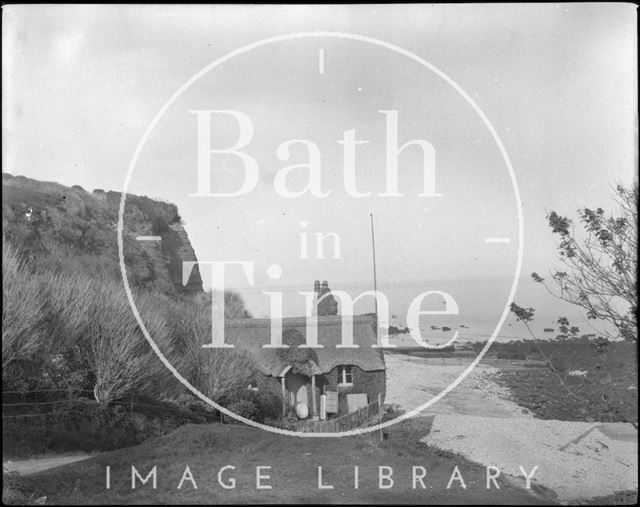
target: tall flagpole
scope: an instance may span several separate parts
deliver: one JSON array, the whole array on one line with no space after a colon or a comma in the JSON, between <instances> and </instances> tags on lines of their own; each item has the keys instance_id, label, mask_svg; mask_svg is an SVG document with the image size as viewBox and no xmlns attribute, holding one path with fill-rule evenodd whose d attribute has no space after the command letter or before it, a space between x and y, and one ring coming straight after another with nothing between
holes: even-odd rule
<instances>
[{"instance_id":1,"label":"tall flagpole","mask_svg":"<svg viewBox=\"0 0 640 507\"><path fill-rule=\"evenodd\" d=\"M372 245L373 261L373 272L374 286L374 290L376 294L374 299L375 303L376 328L376 333L377 335L378 323L378 314L377 291L377 286L376 263L375 242L374 229L373 214L370 214L371 228Z\"/></svg>"},{"instance_id":2,"label":"tall flagpole","mask_svg":"<svg viewBox=\"0 0 640 507\"><path fill-rule=\"evenodd\" d=\"M378 309L377 294L377 281L376 266L375 243L374 228L373 215L371 212L370 215L372 244L373 271L374 287L375 297L374 295L375 309L376 343L378 346L379 336ZM378 407L379 413L382 413L382 395L378 393ZM383 431L381 427L378 434L381 442L384 438Z\"/></svg>"}]
</instances>

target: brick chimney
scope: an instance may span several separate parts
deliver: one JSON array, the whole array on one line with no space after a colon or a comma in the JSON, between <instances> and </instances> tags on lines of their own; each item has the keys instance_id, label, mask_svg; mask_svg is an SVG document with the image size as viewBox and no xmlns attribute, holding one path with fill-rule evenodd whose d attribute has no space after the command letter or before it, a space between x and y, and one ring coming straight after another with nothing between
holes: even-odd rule
<instances>
[{"instance_id":1,"label":"brick chimney","mask_svg":"<svg viewBox=\"0 0 640 507\"><path fill-rule=\"evenodd\" d=\"M318 313L318 301L321 295L320 292L321 292L321 288L320 281L315 279L314 284L314 300L312 308L312 315L317 317Z\"/></svg>"},{"instance_id":2,"label":"brick chimney","mask_svg":"<svg viewBox=\"0 0 640 507\"><path fill-rule=\"evenodd\" d=\"M328 281L324 280L321 286L319 281L314 281L315 302L314 309L317 316L337 315L338 311L338 307L337 302L334 297L330 294L331 292L328 285ZM321 301L318 300L326 294L329 294Z\"/></svg>"}]
</instances>

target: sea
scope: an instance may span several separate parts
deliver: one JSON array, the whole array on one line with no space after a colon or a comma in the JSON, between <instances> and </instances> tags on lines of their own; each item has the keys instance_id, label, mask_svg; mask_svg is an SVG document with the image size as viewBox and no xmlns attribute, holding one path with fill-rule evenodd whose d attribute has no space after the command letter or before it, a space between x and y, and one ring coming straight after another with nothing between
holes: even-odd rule
<instances>
[{"instance_id":1,"label":"sea","mask_svg":"<svg viewBox=\"0 0 640 507\"><path fill-rule=\"evenodd\" d=\"M517 340L552 339L561 334L558 319L565 316L571 324L579 329L578 335L612 335L614 329L605 322L587 319L585 313L581 308L554 297L541 285L525 279L518 286L513 299L519 306L534 309L534 317L527 327L523 322L519 322L509 310L509 298L512 282L505 280L476 280L442 280L435 282L396 282L392 280L381 281L378 285L378 290L388 301L388 313L383 303L378 303L379 321L383 322L387 313L389 325L402 329L419 327L421 338L431 345L440 345L448 342L457 331L456 343L462 343L488 340L497 330L496 341L505 342ZM305 316L305 298L300 292L313 292L313 286L292 285L287 287L241 288L234 289L241 294L250 313L255 317L270 317L270 298L262 292L281 292L283 300L283 317ZM330 289L344 291L354 299L362 292L373 289L364 283L330 283ZM374 297L363 297L354 305L353 314L374 313ZM426 313L419 316L416 323L411 324L409 308L418 297L417 309ZM442 293L448 294L455 303L448 305ZM340 304L338 311L343 312ZM425 292L432 292L422 297Z\"/></svg>"}]
</instances>

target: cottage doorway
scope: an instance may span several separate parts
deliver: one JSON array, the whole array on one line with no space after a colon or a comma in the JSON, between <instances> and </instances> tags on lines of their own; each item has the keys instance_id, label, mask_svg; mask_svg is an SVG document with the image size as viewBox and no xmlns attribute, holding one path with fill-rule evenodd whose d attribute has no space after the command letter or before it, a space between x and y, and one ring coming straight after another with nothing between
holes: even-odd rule
<instances>
[{"instance_id":1,"label":"cottage doorway","mask_svg":"<svg viewBox=\"0 0 640 507\"><path fill-rule=\"evenodd\" d=\"M310 378L301 374L290 373L286 375L286 383L290 407L295 408L297 403L304 403L309 409L308 395L308 391L307 387L310 383Z\"/></svg>"}]
</instances>

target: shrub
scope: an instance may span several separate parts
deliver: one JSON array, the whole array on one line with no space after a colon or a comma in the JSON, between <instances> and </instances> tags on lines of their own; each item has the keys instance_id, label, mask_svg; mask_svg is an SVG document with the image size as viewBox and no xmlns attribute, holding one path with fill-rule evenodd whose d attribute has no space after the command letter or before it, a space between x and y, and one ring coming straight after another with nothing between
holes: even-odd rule
<instances>
[{"instance_id":1,"label":"shrub","mask_svg":"<svg viewBox=\"0 0 640 507\"><path fill-rule=\"evenodd\" d=\"M133 412L128 411L128 406L100 404L90 400L81 400L75 402L63 412L58 414L49 414L39 417L5 419L3 426L3 434L4 450L8 455L21 457L53 451L61 452L72 451L106 451L139 444L148 438L158 436L173 430L183 423L185 419L176 408L172 411L158 407L159 413L142 414L137 409Z\"/></svg>"},{"instance_id":2,"label":"shrub","mask_svg":"<svg viewBox=\"0 0 640 507\"><path fill-rule=\"evenodd\" d=\"M124 397L131 393L153 392L155 388L164 383L170 372L159 359L144 337L132 312L125 294L121 286L114 281L102 286L94 292L88 306L89 313L92 317L87 333L89 348L88 360L96 376L96 384L94 390L96 400L103 403ZM157 299L140 292L135 297L136 305L147 330L160 350L173 360L169 336L164 317L164 310Z\"/></svg>"},{"instance_id":3,"label":"shrub","mask_svg":"<svg viewBox=\"0 0 640 507\"><path fill-rule=\"evenodd\" d=\"M42 272L29 272L12 247L3 241L3 312L2 323L3 367L16 360L33 361L36 355L45 356L53 356L63 348L75 342L82 334L89 319L86 310L87 300L91 291L91 281L81 274L69 275L58 274L49 269Z\"/></svg>"},{"instance_id":4,"label":"shrub","mask_svg":"<svg viewBox=\"0 0 640 507\"><path fill-rule=\"evenodd\" d=\"M282 413L282 408L283 400L280 386L274 380L259 374L256 379L257 391L248 391L246 397L256 404L258 420L262 422L268 419L276 419L280 417Z\"/></svg>"},{"instance_id":5,"label":"shrub","mask_svg":"<svg viewBox=\"0 0 640 507\"><path fill-rule=\"evenodd\" d=\"M32 492L29 484L17 472L3 473L2 505L42 505L44 501L40 498L37 498L36 494Z\"/></svg>"},{"instance_id":6,"label":"shrub","mask_svg":"<svg viewBox=\"0 0 640 507\"><path fill-rule=\"evenodd\" d=\"M247 419L255 421L259 421L259 410L257 406L253 401L246 399L241 399L230 404L227 408L234 413ZM234 418L232 421L236 421Z\"/></svg>"},{"instance_id":7,"label":"shrub","mask_svg":"<svg viewBox=\"0 0 640 507\"><path fill-rule=\"evenodd\" d=\"M132 312L121 283L114 280L102 280L98 284L82 273L57 272L52 269L30 273L10 245L3 244L3 376L3 384L18 389L29 389L38 384L42 388L57 388L52 379L57 378L67 387L71 378L83 385L91 376L96 400L106 403L134 392L150 392L162 386L170 373L159 360L145 339ZM164 315L168 300L141 291L135 294L136 305L145 324L156 344L172 359L172 355Z\"/></svg>"},{"instance_id":8,"label":"shrub","mask_svg":"<svg viewBox=\"0 0 640 507\"><path fill-rule=\"evenodd\" d=\"M169 310L170 331L177 356L177 368L196 388L217 403L228 403L240 399L256 369L256 365L249 353L235 349L202 348L202 345L211 342L211 308L199 298L189 299L178 305L173 305Z\"/></svg>"},{"instance_id":9,"label":"shrub","mask_svg":"<svg viewBox=\"0 0 640 507\"><path fill-rule=\"evenodd\" d=\"M217 409L209 404L197 398L192 393L183 393L173 398L172 401L179 407L203 418L204 420L209 422L214 421L219 421L219 413Z\"/></svg>"},{"instance_id":10,"label":"shrub","mask_svg":"<svg viewBox=\"0 0 640 507\"><path fill-rule=\"evenodd\" d=\"M46 302L40 290L40 284L36 277L29 274L21 267L19 257L13 248L5 242L3 237L2 269L3 275L2 336L2 359L3 369L12 362L18 359L28 358L35 354L45 336L45 331L42 320L44 307Z\"/></svg>"}]
</instances>

